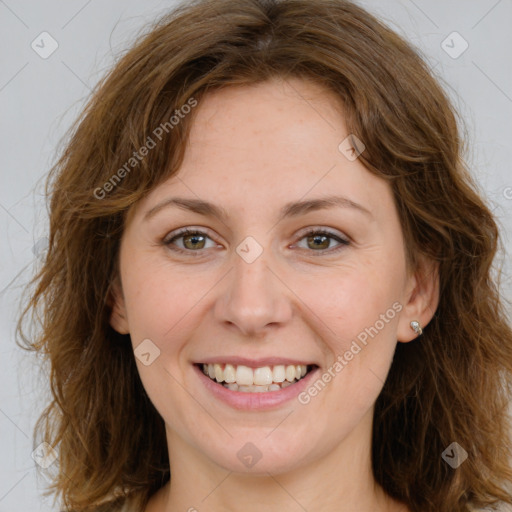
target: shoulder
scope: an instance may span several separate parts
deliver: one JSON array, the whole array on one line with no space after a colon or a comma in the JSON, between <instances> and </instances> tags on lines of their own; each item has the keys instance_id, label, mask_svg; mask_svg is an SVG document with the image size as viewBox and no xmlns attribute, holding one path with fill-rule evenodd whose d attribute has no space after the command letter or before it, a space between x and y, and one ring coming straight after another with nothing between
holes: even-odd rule
<instances>
[{"instance_id":1,"label":"shoulder","mask_svg":"<svg viewBox=\"0 0 512 512\"><path fill-rule=\"evenodd\" d=\"M122 506L118 510L118 512L144 512L144 510L140 508L140 505L138 505L132 500L126 500Z\"/></svg>"},{"instance_id":2,"label":"shoulder","mask_svg":"<svg viewBox=\"0 0 512 512\"><path fill-rule=\"evenodd\" d=\"M106 505L102 505L94 509L94 512L144 512L144 510L139 508L130 502L125 502L124 504L117 506L113 507L112 504ZM59 512L69 512L69 510L64 510L64 509Z\"/></svg>"},{"instance_id":3,"label":"shoulder","mask_svg":"<svg viewBox=\"0 0 512 512\"><path fill-rule=\"evenodd\" d=\"M128 498L123 502L119 504L114 505L113 503L105 504L105 508L101 507L96 512L145 512L145 507L141 506L140 501L135 499Z\"/></svg>"}]
</instances>

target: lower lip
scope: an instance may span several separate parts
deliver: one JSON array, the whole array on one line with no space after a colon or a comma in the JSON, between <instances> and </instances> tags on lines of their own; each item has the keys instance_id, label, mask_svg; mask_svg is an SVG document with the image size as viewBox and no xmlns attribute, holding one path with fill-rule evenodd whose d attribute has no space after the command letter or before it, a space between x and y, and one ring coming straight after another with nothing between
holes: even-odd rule
<instances>
[{"instance_id":1,"label":"lower lip","mask_svg":"<svg viewBox=\"0 0 512 512\"><path fill-rule=\"evenodd\" d=\"M242 410L263 410L276 408L289 401L297 397L309 384L313 380L320 369L317 367L297 382L278 391L260 392L245 392L233 391L212 380L203 373L199 366L194 365L194 369L205 386L215 397L234 408Z\"/></svg>"}]
</instances>

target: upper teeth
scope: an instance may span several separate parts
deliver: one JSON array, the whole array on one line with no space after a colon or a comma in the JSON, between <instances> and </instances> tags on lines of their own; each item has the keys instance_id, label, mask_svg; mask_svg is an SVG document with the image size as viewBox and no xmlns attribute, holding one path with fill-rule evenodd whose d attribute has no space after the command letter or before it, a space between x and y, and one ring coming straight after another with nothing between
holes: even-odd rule
<instances>
[{"instance_id":1,"label":"upper teeth","mask_svg":"<svg viewBox=\"0 0 512 512\"><path fill-rule=\"evenodd\" d=\"M298 380L307 373L307 365L283 365L267 366L256 368L252 368L242 365L235 366L230 364L223 365L216 363L214 364L203 364L203 372L211 378L218 382L235 383L242 386L263 385L269 385L273 383L281 383L285 381L292 382L296 379Z\"/></svg>"}]
</instances>

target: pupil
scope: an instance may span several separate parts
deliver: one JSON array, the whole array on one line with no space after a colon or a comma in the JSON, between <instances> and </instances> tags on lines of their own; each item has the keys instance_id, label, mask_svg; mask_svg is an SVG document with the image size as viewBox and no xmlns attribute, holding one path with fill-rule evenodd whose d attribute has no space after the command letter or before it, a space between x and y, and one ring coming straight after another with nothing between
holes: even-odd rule
<instances>
[{"instance_id":1,"label":"pupil","mask_svg":"<svg viewBox=\"0 0 512 512\"><path fill-rule=\"evenodd\" d=\"M196 240L199 239L204 238L200 235L187 235L189 236L185 237L185 241L188 241L192 240L192 244L194 244L198 241Z\"/></svg>"},{"instance_id":2,"label":"pupil","mask_svg":"<svg viewBox=\"0 0 512 512\"><path fill-rule=\"evenodd\" d=\"M325 245L325 241L329 238L324 235L316 235L312 237L310 237L310 241L311 239L315 240L322 239L322 242L319 243L313 242L316 247L318 247L323 244L324 245ZM327 240L327 244L328 246L328 242Z\"/></svg>"}]
</instances>

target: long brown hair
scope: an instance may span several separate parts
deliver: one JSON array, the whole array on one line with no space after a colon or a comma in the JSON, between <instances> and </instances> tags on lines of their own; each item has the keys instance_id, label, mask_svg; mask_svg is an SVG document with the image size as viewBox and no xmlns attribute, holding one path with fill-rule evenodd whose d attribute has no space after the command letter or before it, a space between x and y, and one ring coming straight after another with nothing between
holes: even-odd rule
<instances>
[{"instance_id":1,"label":"long brown hair","mask_svg":"<svg viewBox=\"0 0 512 512\"><path fill-rule=\"evenodd\" d=\"M375 478L388 494L407 504L413 512L464 512L473 507L512 502L507 486L512 482L510 426L507 410L512 388L512 331L492 264L501 242L497 225L463 159L464 142L459 134L458 115L418 51L363 9L345 0L214 0L185 3L149 27L96 87L47 181L50 210L49 250L41 268L31 283L29 300L17 325L24 349L38 351L50 368L52 399L35 426L35 445L44 440L59 451L58 470L50 493L58 494L69 511L111 510L131 496L141 508L170 477L164 423L147 396L139 378L129 338L115 332L110 325L112 283L118 272L118 251L127 211L153 188L179 170L195 109L183 116L184 105L198 104L207 92L217 88L261 82L277 76L306 78L326 87L343 101L347 132L355 134L367 147L359 157L367 169L391 183L411 263L421 254L439 263L440 301L434 316L418 341L398 345L392 366L375 408L372 457ZM442 459L441 453L454 441L465 449L469 458L455 470ZM34 334L27 337L24 323L33 319Z\"/></svg>"}]
</instances>

